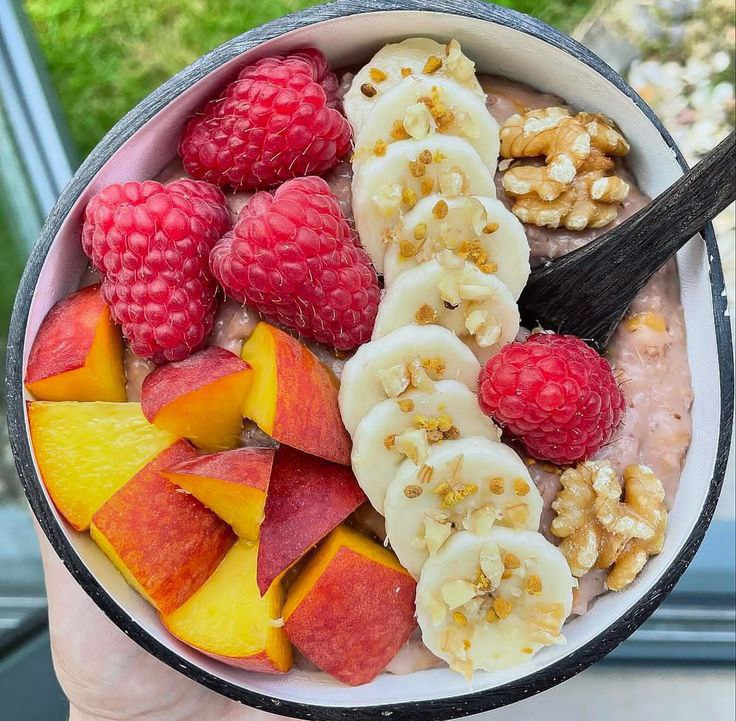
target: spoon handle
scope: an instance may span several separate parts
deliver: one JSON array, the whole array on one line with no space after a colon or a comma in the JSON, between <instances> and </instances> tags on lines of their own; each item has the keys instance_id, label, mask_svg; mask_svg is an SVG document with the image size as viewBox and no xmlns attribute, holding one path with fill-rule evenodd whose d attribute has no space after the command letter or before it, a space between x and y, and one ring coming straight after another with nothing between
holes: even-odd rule
<instances>
[{"instance_id":1,"label":"spoon handle","mask_svg":"<svg viewBox=\"0 0 736 721\"><path fill-rule=\"evenodd\" d=\"M549 329L572 333L594 341L600 348L604 348L613 330L635 296L658 269L710 220L736 198L735 164L736 158L736 142L733 132L668 189L628 220L587 245L534 271L521 300L523 321L534 324L540 322Z\"/></svg>"}]
</instances>

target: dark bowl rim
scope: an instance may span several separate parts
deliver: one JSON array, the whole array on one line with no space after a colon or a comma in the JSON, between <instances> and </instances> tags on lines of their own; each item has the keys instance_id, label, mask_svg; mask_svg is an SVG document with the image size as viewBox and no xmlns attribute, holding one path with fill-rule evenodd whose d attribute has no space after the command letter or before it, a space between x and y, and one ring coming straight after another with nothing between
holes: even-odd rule
<instances>
[{"instance_id":1,"label":"dark bowl rim","mask_svg":"<svg viewBox=\"0 0 736 721\"><path fill-rule=\"evenodd\" d=\"M139 128L195 82L232 59L266 41L313 24L342 17L390 10L446 13L488 21L526 33L574 56L629 97L660 133L684 171L689 167L673 140L654 113L613 69L577 41L528 15L477 0L466 0L461 5L453 0L337 0L326 5L312 7L275 20L232 39L203 56L169 80L129 112L108 132L69 181L48 217L35 244L19 286L11 322L7 353L6 396L9 434L17 469L31 508L48 539L73 577L107 616L134 641L158 659L197 682L225 696L252 707L297 718L324 721L365 721L388 717L410 721L443 721L498 708L538 693L567 680L607 654L634 632L662 602L690 563L713 517L728 458L733 411L733 360L722 269L712 224L708 224L702 232L708 253L721 394L720 431L713 475L701 513L685 544L658 582L627 612L575 652L541 670L495 688L443 699L352 707L320 706L278 699L245 689L199 668L171 650L142 628L107 592L85 566L59 526L45 498L34 467L30 443L26 432L22 375L24 340L28 314L41 268L55 236L75 202L101 167Z\"/></svg>"}]
</instances>

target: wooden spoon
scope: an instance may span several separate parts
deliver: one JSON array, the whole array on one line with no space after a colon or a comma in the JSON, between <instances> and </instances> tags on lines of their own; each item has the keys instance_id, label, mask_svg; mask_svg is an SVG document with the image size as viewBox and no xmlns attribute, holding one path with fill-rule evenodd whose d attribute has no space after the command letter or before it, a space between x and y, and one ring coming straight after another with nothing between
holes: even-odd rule
<instances>
[{"instance_id":1,"label":"wooden spoon","mask_svg":"<svg viewBox=\"0 0 736 721\"><path fill-rule=\"evenodd\" d=\"M709 221L736 199L736 152L735 137L732 133L696 165L648 205L623 223L585 246L534 270L519 300L522 322L529 328L540 326L545 329L579 336L602 351L634 298L656 271Z\"/></svg>"}]
</instances>

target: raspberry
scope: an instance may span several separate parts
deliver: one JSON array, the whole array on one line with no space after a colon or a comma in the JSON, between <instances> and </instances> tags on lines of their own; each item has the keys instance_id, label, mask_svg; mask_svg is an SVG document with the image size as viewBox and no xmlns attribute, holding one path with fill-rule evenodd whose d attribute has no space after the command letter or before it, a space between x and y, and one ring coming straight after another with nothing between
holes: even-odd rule
<instances>
[{"instance_id":1,"label":"raspberry","mask_svg":"<svg viewBox=\"0 0 736 721\"><path fill-rule=\"evenodd\" d=\"M624 397L616 382L609 363L581 340L572 336L553 334L534 334L525 341L508 344L485 364L481 372L479 401L484 412L493 417L508 433L521 441L532 456L561 465L571 464L590 458L609 441L620 422L624 407Z\"/></svg>"},{"instance_id":2,"label":"raspberry","mask_svg":"<svg viewBox=\"0 0 736 721\"><path fill-rule=\"evenodd\" d=\"M351 349L369 340L375 319L380 293L376 274L365 252L356 242L352 231L327 183L321 178L307 177L287 181L272 194L263 191L255 194L243 209L235 226L214 248L210 260L212 271L229 296L241 302L250 304L264 315L298 331L302 335L344 350Z\"/></svg>"},{"instance_id":3,"label":"raspberry","mask_svg":"<svg viewBox=\"0 0 736 721\"><path fill-rule=\"evenodd\" d=\"M208 265L209 254L215 243L230 226L229 212L222 192L214 186L198 181L183 179L165 185L152 181L109 185L92 198L86 208L82 236L83 249L103 276L102 295L110 307L113 319L120 324L135 353L159 363L184 359L203 344L213 325L217 287Z\"/></svg>"},{"instance_id":4,"label":"raspberry","mask_svg":"<svg viewBox=\"0 0 736 721\"><path fill-rule=\"evenodd\" d=\"M246 67L217 100L212 101L188 121L179 143L179 150L185 169L193 177L242 190L270 187L291 178L322 173L331 168L351 148L351 129L345 118L338 112L337 79L329 69L323 54L314 49L306 49L286 57L269 57Z\"/></svg>"}]
</instances>

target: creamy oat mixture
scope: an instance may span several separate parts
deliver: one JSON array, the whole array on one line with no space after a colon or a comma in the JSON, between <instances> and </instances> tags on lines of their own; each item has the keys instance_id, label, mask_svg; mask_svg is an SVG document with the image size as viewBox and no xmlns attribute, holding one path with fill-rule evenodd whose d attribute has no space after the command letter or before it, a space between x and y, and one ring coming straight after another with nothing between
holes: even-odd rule
<instances>
[{"instance_id":1,"label":"creamy oat mixture","mask_svg":"<svg viewBox=\"0 0 736 721\"><path fill-rule=\"evenodd\" d=\"M664 485L668 508L672 505L691 435L690 407L692 398L683 313L679 298L679 281L675 262L671 261L641 291L611 342L607 354L624 386L628 405L620 430L615 439L597 457L609 460L619 473L628 465L642 463L651 466ZM562 228L554 230L531 225L525 227L530 245L532 265L561 256L585 244L625 220L647 204L649 199L637 189L632 175L619 160L616 174L631 183L631 191L613 224L600 228L575 232ZM536 91L524 85L494 76L478 76L486 93L489 112L501 123L515 113L564 104L558 97ZM260 318L258 312L227 299L219 309L209 343L237 352ZM530 472L544 499L541 531L551 540L557 542L548 530L553 514L550 505L560 487L560 468L529 459ZM442 665L422 644L418 631L387 667L387 671L400 674ZM351 198L352 164L344 160L325 176L347 217L352 219ZM590 602L604 591L605 571L593 570L581 578L573 609L574 614L584 613ZM126 369L129 400L139 400L141 382L153 368L152 364L126 351ZM383 540L385 536L383 518L367 504L352 516L352 523ZM346 357L315 343L306 343L339 379ZM252 195L248 193L226 194L233 221ZM243 440L245 445L258 445L269 439L251 423L244 427ZM164 183L186 175L178 159L168 165L157 178ZM501 186L501 173L496 173L497 197L510 206L511 202ZM352 80L352 73L342 75L341 87L346 90ZM83 285L96 281L86 273Z\"/></svg>"}]
</instances>

